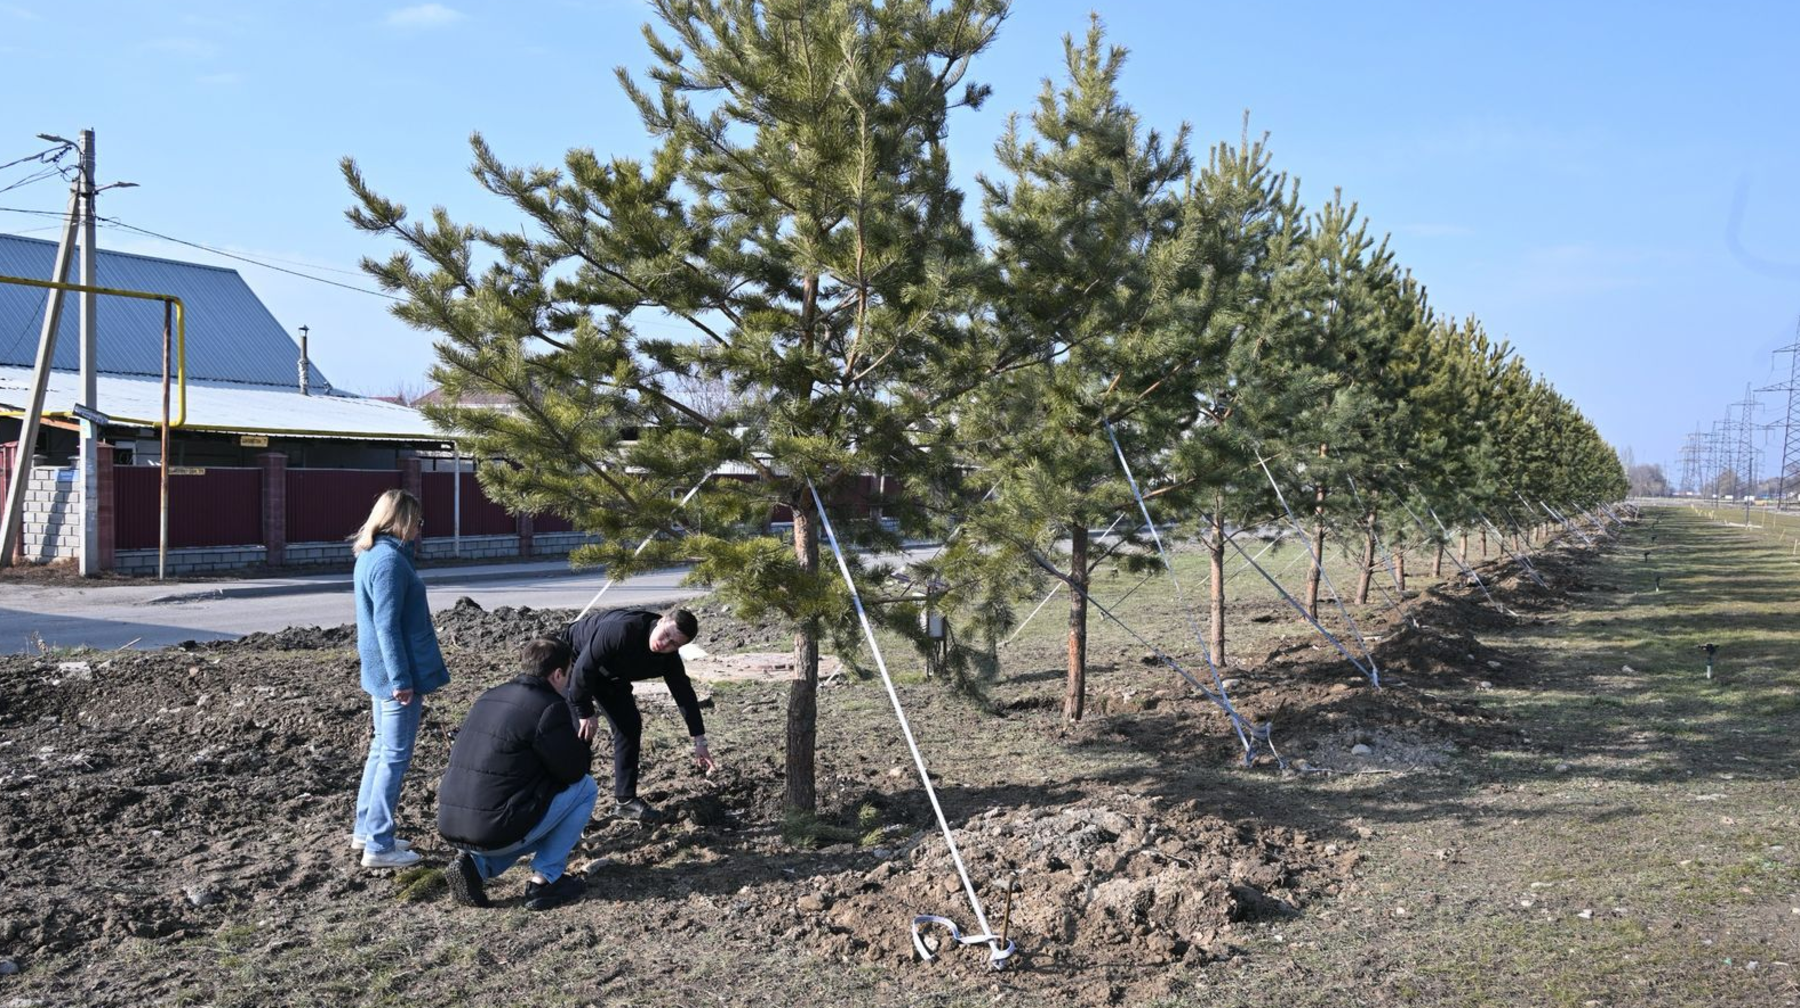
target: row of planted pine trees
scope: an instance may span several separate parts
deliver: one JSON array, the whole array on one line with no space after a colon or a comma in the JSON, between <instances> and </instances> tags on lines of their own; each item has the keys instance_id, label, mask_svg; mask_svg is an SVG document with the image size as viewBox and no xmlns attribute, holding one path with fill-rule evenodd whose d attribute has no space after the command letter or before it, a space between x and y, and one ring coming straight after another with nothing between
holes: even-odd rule
<instances>
[{"instance_id":1,"label":"row of planted pine trees","mask_svg":"<svg viewBox=\"0 0 1800 1008\"><path fill-rule=\"evenodd\" d=\"M1002 0L657 0L646 75L618 74L655 145L647 161L572 148L559 168L511 167L475 136L474 175L529 226L461 224L442 208L417 221L344 161L355 225L400 247L365 267L402 300L397 315L440 336L434 377L450 394L504 392L517 410L435 407L432 416L474 454L509 461L482 470L489 495L515 509L552 510L606 539L577 558L621 573L688 557L744 619L777 618L793 625L803 678L793 685L788 720L787 804L813 809L816 661L822 637L849 645L856 633L847 589L820 557L820 516L813 500L863 473L896 477L904 490L882 505L907 534L950 540L930 570L904 583L852 562L872 614L916 636L920 584L972 634L1003 633L1023 592L1058 580L1070 588L1070 718L1080 718L1089 579L1102 563L1151 564L1127 465L1156 520L1199 540L1212 558L1211 649L1225 651L1224 565L1232 535L1296 515L1321 549L1332 535L1356 537L1373 571L1376 549L1433 549L1458 528L1515 528L1538 506L1582 508L1624 493L1619 461L1582 414L1472 318L1441 313L1377 232L1339 192L1312 205L1251 134L1195 153L1186 125L1166 134L1145 127L1119 92L1124 50L1107 46L1098 23L1065 44L1063 72L996 142L997 174L978 177L978 212L954 182L945 144L956 112L987 99L971 72L1005 20ZM866 546L891 542L879 524L833 515L840 536ZM766 532L771 505L792 509L792 543ZM1317 572L1305 590L1317 608Z\"/></svg>"}]
</instances>

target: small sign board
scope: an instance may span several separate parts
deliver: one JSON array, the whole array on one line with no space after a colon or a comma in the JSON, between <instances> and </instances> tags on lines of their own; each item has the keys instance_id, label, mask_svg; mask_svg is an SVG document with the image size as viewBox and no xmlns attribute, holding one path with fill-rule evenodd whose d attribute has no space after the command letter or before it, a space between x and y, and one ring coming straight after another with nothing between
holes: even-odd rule
<instances>
[{"instance_id":1,"label":"small sign board","mask_svg":"<svg viewBox=\"0 0 1800 1008\"><path fill-rule=\"evenodd\" d=\"M268 435L248 434L240 435L240 445L244 447L267 447L269 443Z\"/></svg>"},{"instance_id":2,"label":"small sign board","mask_svg":"<svg viewBox=\"0 0 1800 1008\"><path fill-rule=\"evenodd\" d=\"M175 466L169 466L168 473L173 476L204 476L208 470L204 467Z\"/></svg>"},{"instance_id":3,"label":"small sign board","mask_svg":"<svg viewBox=\"0 0 1800 1008\"><path fill-rule=\"evenodd\" d=\"M77 417L99 426L107 426L111 424L110 417L92 408L80 403L76 403L71 405L71 412Z\"/></svg>"}]
</instances>

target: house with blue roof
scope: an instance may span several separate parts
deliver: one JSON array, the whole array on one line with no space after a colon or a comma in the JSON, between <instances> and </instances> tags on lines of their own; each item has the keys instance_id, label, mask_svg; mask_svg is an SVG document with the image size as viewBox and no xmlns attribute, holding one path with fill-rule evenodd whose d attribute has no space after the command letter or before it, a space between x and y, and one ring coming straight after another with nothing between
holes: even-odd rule
<instances>
[{"instance_id":1,"label":"house with blue roof","mask_svg":"<svg viewBox=\"0 0 1800 1008\"><path fill-rule=\"evenodd\" d=\"M52 280L57 246L49 241L0 233L0 476L28 463L30 484L16 561L47 562L73 555L81 543L77 405L102 415L98 453L100 569L206 571L248 566L348 562L347 536L362 522L374 497L388 488L406 488L420 497L430 518L421 557L531 556L564 553L587 538L552 516L513 515L486 499L467 459L414 408L337 389L261 302L236 270L101 249L96 252L96 286L179 297L186 330L166 385L170 446L165 460L161 445L165 398L163 302L103 295L96 297L97 394L95 403L81 402L78 294L65 294L39 435L23 452L16 443L29 401L48 291L3 279Z\"/></svg>"}]
</instances>

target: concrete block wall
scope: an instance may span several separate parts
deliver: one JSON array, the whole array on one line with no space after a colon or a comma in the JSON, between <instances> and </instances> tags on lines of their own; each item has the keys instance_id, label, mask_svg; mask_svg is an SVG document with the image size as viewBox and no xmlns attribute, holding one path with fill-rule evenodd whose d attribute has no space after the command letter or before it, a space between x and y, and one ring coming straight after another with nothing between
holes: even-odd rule
<instances>
[{"instance_id":1,"label":"concrete block wall","mask_svg":"<svg viewBox=\"0 0 1800 1008\"><path fill-rule=\"evenodd\" d=\"M176 575L232 571L263 564L266 558L266 549L260 545L201 547L170 549L167 555L167 574ZM158 567L158 551L153 548L115 551L115 569L122 573L155 575Z\"/></svg>"},{"instance_id":2,"label":"concrete block wall","mask_svg":"<svg viewBox=\"0 0 1800 1008\"><path fill-rule=\"evenodd\" d=\"M533 535L531 539L530 556L556 556L567 555L579 546L601 541L601 537L593 534L577 532L558 532L544 533L540 532Z\"/></svg>"},{"instance_id":3,"label":"concrete block wall","mask_svg":"<svg viewBox=\"0 0 1800 1008\"><path fill-rule=\"evenodd\" d=\"M332 564L345 565L353 564L354 556L351 543L347 541L286 544L283 551L283 563L289 565Z\"/></svg>"},{"instance_id":4,"label":"concrete block wall","mask_svg":"<svg viewBox=\"0 0 1800 1008\"><path fill-rule=\"evenodd\" d=\"M71 467L33 466L23 503L20 530L20 555L28 563L46 563L62 558L79 557L81 545L80 487L77 470Z\"/></svg>"},{"instance_id":5,"label":"concrete block wall","mask_svg":"<svg viewBox=\"0 0 1800 1008\"><path fill-rule=\"evenodd\" d=\"M457 558L465 559L512 558L519 556L519 537L515 535L490 535L486 536L462 536L459 550L456 545L457 541L451 538L432 538L423 540L415 555L421 560L431 560Z\"/></svg>"}]
</instances>

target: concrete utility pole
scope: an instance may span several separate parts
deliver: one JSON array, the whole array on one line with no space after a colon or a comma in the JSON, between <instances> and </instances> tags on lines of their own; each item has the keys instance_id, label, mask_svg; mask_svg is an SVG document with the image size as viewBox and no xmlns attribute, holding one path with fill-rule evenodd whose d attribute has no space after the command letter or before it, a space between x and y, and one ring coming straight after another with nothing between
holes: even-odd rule
<instances>
[{"instance_id":1,"label":"concrete utility pole","mask_svg":"<svg viewBox=\"0 0 1800 1008\"><path fill-rule=\"evenodd\" d=\"M93 577L99 573L99 503L97 444L98 428L92 420L82 416L80 420L81 519L82 537L79 558L79 572L82 577ZM98 286L95 269L97 217L94 131L88 128L80 133L78 185L81 193L81 238L80 283L87 286ZM98 411L97 368L96 295L92 290L80 293L80 355L81 403L91 410Z\"/></svg>"},{"instance_id":2,"label":"concrete utility pole","mask_svg":"<svg viewBox=\"0 0 1800 1008\"><path fill-rule=\"evenodd\" d=\"M0 567L11 565L15 548L21 537L22 508L32 469L32 459L41 419L54 352L64 293L53 288L48 294L31 391L23 414L14 469L6 498L4 519L0 523ZM64 231L56 256L52 281L66 282L76 239L83 184L79 176L71 187ZM59 142L59 138L46 137Z\"/></svg>"}]
</instances>

